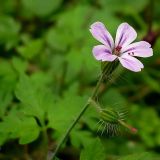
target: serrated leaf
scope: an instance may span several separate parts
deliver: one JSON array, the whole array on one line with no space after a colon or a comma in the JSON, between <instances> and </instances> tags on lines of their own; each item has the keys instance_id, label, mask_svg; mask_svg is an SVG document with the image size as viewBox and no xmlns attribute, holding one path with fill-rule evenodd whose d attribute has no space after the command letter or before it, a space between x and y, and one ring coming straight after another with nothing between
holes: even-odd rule
<instances>
[{"instance_id":1,"label":"serrated leaf","mask_svg":"<svg viewBox=\"0 0 160 160\"><path fill-rule=\"evenodd\" d=\"M93 140L94 138L91 134L90 132L78 130L74 130L73 132L72 130L70 137L72 145L78 148L83 145L84 146L85 146Z\"/></svg>"},{"instance_id":2,"label":"serrated leaf","mask_svg":"<svg viewBox=\"0 0 160 160\"><path fill-rule=\"evenodd\" d=\"M3 136L3 134L10 138L19 138L19 139L20 144L26 144L31 142L35 140L39 135L40 129L37 124L36 120L32 117L28 117L24 116L25 115L21 113L21 115L17 110L14 114L13 110L8 116L4 117L3 121L0 124L0 132Z\"/></svg>"},{"instance_id":3,"label":"serrated leaf","mask_svg":"<svg viewBox=\"0 0 160 160\"><path fill-rule=\"evenodd\" d=\"M19 82L15 91L16 96L25 106L25 110L27 114L38 117L42 122L44 118L44 113L42 108L39 103L39 99L37 94L39 93L34 86L30 79L25 75L21 75L20 78Z\"/></svg>"},{"instance_id":4,"label":"serrated leaf","mask_svg":"<svg viewBox=\"0 0 160 160\"><path fill-rule=\"evenodd\" d=\"M80 112L82 108L85 103L86 99L82 97L76 95L69 92L66 92L66 93L63 99L59 99L55 104L56 105L52 106L51 107L48 114L49 124L50 127L53 128L62 133L67 129L72 122L77 116Z\"/></svg>"},{"instance_id":5,"label":"serrated leaf","mask_svg":"<svg viewBox=\"0 0 160 160\"><path fill-rule=\"evenodd\" d=\"M15 93L18 99L22 102L23 106L23 112L28 115L31 115L36 117L43 123L45 120L45 116L47 112L50 105L53 106L54 100L54 98L50 91L43 87L42 85L42 89L39 84L35 85L34 83L38 83L37 81L33 83L33 82L30 78L25 75L21 75L20 78L19 82L15 91Z\"/></svg>"},{"instance_id":6,"label":"serrated leaf","mask_svg":"<svg viewBox=\"0 0 160 160\"><path fill-rule=\"evenodd\" d=\"M92 142L85 146L85 147L82 151L80 156L80 160L105 160L106 158L104 147L99 139L97 138L98 139L94 139Z\"/></svg>"}]
</instances>

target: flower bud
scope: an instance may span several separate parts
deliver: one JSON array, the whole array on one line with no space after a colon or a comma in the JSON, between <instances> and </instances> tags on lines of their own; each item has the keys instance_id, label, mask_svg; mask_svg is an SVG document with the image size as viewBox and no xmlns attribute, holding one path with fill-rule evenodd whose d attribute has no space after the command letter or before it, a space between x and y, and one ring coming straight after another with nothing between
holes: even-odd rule
<instances>
[{"instance_id":1,"label":"flower bud","mask_svg":"<svg viewBox=\"0 0 160 160\"><path fill-rule=\"evenodd\" d=\"M118 111L116 111L112 109L102 109L100 112L100 117L104 122L113 124L117 124L118 123L118 119L120 118L117 112Z\"/></svg>"},{"instance_id":2,"label":"flower bud","mask_svg":"<svg viewBox=\"0 0 160 160\"><path fill-rule=\"evenodd\" d=\"M122 126L128 129L133 133L136 133L137 131L137 129L128 124L124 121L126 113L127 112L123 109L119 110L121 109L118 110L117 108L117 110L112 108L108 108L104 109L101 109L100 112L99 111L101 121L108 127L107 130L108 133L110 129L113 135L113 131L119 130L117 129L119 128L117 127Z\"/></svg>"}]
</instances>

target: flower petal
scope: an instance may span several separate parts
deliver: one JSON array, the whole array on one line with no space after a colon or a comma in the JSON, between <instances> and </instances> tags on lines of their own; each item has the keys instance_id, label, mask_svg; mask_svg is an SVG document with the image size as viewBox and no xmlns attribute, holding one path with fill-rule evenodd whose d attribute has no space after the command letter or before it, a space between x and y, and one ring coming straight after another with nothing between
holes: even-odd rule
<instances>
[{"instance_id":1,"label":"flower petal","mask_svg":"<svg viewBox=\"0 0 160 160\"><path fill-rule=\"evenodd\" d=\"M103 23L99 22L96 22L92 24L90 30L91 34L92 32L93 37L99 41L103 44L110 48L111 49L113 49L114 45L114 43L113 39L111 35L105 27Z\"/></svg>"},{"instance_id":2,"label":"flower petal","mask_svg":"<svg viewBox=\"0 0 160 160\"><path fill-rule=\"evenodd\" d=\"M120 24L117 30L115 42L115 46L117 47L118 46L122 47L122 48L128 45L136 39L137 35L136 31L127 23L124 23Z\"/></svg>"},{"instance_id":3,"label":"flower petal","mask_svg":"<svg viewBox=\"0 0 160 160\"><path fill-rule=\"evenodd\" d=\"M102 61L111 61L109 62L116 60L114 59L118 58L116 55L108 54L107 53L105 57L103 57Z\"/></svg>"},{"instance_id":4,"label":"flower petal","mask_svg":"<svg viewBox=\"0 0 160 160\"><path fill-rule=\"evenodd\" d=\"M132 71L137 72L141 71L142 68L144 68L143 64L137 59L131 56L127 55L124 55L118 58L123 67L124 67Z\"/></svg>"},{"instance_id":5,"label":"flower petal","mask_svg":"<svg viewBox=\"0 0 160 160\"><path fill-rule=\"evenodd\" d=\"M92 51L94 56L97 60L108 61L113 61L118 57L116 55L112 55L111 51L104 45L98 45L94 47Z\"/></svg>"},{"instance_id":6,"label":"flower petal","mask_svg":"<svg viewBox=\"0 0 160 160\"><path fill-rule=\"evenodd\" d=\"M122 49L122 52L124 52L124 54L128 54L133 56L142 57L149 57L153 55L153 51L151 47L150 49L151 46L148 42L144 41L139 41L141 42L137 42L133 43Z\"/></svg>"}]
</instances>

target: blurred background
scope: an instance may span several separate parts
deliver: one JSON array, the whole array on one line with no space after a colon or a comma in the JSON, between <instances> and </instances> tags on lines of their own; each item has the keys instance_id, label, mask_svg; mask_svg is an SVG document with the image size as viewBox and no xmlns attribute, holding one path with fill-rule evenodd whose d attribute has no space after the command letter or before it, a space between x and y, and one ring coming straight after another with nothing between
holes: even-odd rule
<instances>
[{"instance_id":1,"label":"blurred background","mask_svg":"<svg viewBox=\"0 0 160 160\"><path fill-rule=\"evenodd\" d=\"M92 47L98 43L89 32L89 28L92 23L96 21L102 21L114 37L119 24L123 22L127 22L134 27L138 34L137 40L145 40L152 44L154 53L153 57L140 59L144 64L144 68L142 72L138 73L134 73L120 67L118 69L115 77L111 78L112 85L102 85L100 96L98 100L105 107L126 107L129 113L126 122L138 129L137 134L132 134L128 131L116 136L111 136L97 132L99 119L97 113L90 107L70 135L66 142L58 153L58 158L66 160L138 160L154 160L156 155L156 160L160 160L160 71L160 0L136 0L132 1L128 0L0 0L0 147L0 159L5 160L43 160L49 150L53 150L61 137L69 125L78 113L92 91L100 74L101 67L100 63L95 60L92 54ZM95 141L96 137L100 139Z\"/></svg>"}]
</instances>

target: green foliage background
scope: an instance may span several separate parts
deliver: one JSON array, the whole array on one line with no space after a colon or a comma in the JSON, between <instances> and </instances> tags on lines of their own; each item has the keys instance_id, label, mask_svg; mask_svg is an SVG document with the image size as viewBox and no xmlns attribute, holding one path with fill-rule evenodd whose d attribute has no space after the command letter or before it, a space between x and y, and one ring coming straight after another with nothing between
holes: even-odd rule
<instances>
[{"instance_id":1,"label":"green foliage background","mask_svg":"<svg viewBox=\"0 0 160 160\"><path fill-rule=\"evenodd\" d=\"M27 160L31 159L39 160L43 160L49 150L54 149L60 138L79 112L94 88L100 72L100 63L93 58L91 51L93 46L98 43L93 38L89 32L89 26L96 21L102 21L114 37L118 25L123 22L127 22L135 28L138 33L138 41L145 37L151 42L154 50L154 56L146 59L141 59L145 66L142 72L138 73L134 73L119 67L116 73L115 79L111 79L114 83L108 86L103 85L100 100L105 107L109 106L127 107L129 111L128 122L139 130L135 135L128 132L115 137L111 137L105 134L102 135L97 132L98 127L97 123L98 121L97 114L93 108L89 108L71 133L68 139L57 156L65 160L160 160L160 81L160 40L159 36L160 30L160 12L159 8L160 4L159 0L94 0L0 0L0 147L0 159L5 160ZM148 30L150 26L151 31Z\"/></svg>"}]
</instances>

